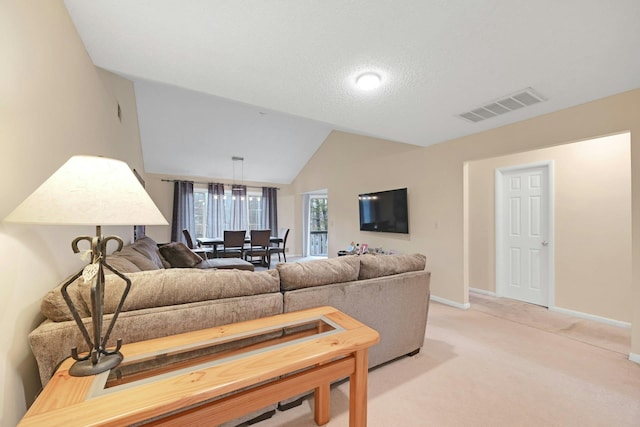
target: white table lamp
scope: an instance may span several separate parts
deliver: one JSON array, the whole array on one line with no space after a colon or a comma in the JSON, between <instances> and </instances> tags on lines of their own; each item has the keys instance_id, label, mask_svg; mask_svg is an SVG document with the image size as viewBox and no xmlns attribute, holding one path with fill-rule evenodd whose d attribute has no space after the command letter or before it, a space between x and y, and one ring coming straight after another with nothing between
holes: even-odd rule
<instances>
[{"instance_id":1,"label":"white table lamp","mask_svg":"<svg viewBox=\"0 0 640 427\"><path fill-rule=\"evenodd\" d=\"M102 157L88 156L73 156L3 220L7 222L34 224L83 225L96 225L96 236L79 236L71 243L74 253L79 253L78 242L85 240L91 244L91 263L77 273L62 286L62 294L89 348L89 354L78 355L77 347L71 350L72 356L76 361L70 371L71 375L80 376L93 375L113 368L121 362L123 356L119 351L122 343L118 338L116 348L109 351L106 347L108 339L131 286L130 280L105 262L108 242L113 240L118 243L118 251L123 247L123 240L117 236L101 236L101 225L168 225L167 221L155 205L127 164L121 161ZM124 280L127 285L111 321L104 335L102 334L104 294L104 268L108 269ZM92 336L88 331L67 292L68 286L81 275L91 282L91 294Z\"/></svg>"}]
</instances>

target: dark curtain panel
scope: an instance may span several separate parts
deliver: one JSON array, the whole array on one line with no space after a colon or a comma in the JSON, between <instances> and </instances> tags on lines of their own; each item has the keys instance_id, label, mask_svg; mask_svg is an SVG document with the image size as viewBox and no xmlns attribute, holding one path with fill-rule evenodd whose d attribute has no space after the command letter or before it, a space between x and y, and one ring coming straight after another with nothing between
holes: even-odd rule
<instances>
[{"instance_id":1,"label":"dark curtain panel","mask_svg":"<svg viewBox=\"0 0 640 427\"><path fill-rule=\"evenodd\" d=\"M142 238L146 236L146 226L144 225L134 225L134 241L135 241ZM143 187L145 187L145 183L144 179L140 176L136 169L133 169L133 172L136 177Z\"/></svg>"},{"instance_id":2,"label":"dark curtain panel","mask_svg":"<svg viewBox=\"0 0 640 427\"><path fill-rule=\"evenodd\" d=\"M232 204L231 211L232 219L231 226L233 230L247 230L247 195L246 186L234 185L232 188Z\"/></svg>"},{"instance_id":3,"label":"dark curtain panel","mask_svg":"<svg viewBox=\"0 0 640 427\"><path fill-rule=\"evenodd\" d=\"M277 207L277 188L269 187L262 187L262 210L261 227L264 229L270 229L272 236L276 237L278 234Z\"/></svg>"},{"instance_id":4,"label":"dark curtain panel","mask_svg":"<svg viewBox=\"0 0 640 427\"><path fill-rule=\"evenodd\" d=\"M182 242L186 244L182 231L184 229L188 229L192 236L195 236L194 213L193 182L183 181L176 181L174 184L174 193L173 214L171 236L171 242Z\"/></svg>"},{"instance_id":5,"label":"dark curtain panel","mask_svg":"<svg viewBox=\"0 0 640 427\"><path fill-rule=\"evenodd\" d=\"M224 226L225 222L224 201L223 199L224 195L224 184L217 184L209 183L208 186L207 223L208 237L223 237Z\"/></svg>"}]
</instances>

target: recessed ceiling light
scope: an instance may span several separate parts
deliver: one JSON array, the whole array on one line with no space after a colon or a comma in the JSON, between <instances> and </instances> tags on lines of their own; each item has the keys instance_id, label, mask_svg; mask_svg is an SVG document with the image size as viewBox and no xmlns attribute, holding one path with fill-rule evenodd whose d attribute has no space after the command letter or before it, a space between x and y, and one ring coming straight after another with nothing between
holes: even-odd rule
<instances>
[{"instance_id":1,"label":"recessed ceiling light","mask_svg":"<svg viewBox=\"0 0 640 427\"><path fill-rule=\"evenodd\" d=\"M371 90L375 89L380 86L381 82L381 78L378 74L370 72L362 74L356 79L356 84L360 89L365 90Z\"/></svg>"}]
</instances>

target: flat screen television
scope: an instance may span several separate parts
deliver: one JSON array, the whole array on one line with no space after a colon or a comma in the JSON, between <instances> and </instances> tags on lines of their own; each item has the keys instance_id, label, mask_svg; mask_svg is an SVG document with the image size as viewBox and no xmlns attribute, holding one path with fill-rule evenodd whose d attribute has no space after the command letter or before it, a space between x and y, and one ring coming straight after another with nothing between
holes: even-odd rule
<instances>
[{"instance_id":1,"label":"flat screen television","mask_svg":"<svg viewBox=\"0 0 640 427\"><path fill-rule=\"evenodd\" d=\"M366 231L398 233L408 234L408 211L407 188L379 192L360 194L359 199L360 231Z\"/></svg>"}]
</instances>

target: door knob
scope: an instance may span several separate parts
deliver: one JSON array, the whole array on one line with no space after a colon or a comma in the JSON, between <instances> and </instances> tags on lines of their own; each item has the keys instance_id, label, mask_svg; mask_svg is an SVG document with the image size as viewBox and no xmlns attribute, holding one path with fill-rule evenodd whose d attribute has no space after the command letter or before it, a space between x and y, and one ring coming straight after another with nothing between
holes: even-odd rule
<instances>
[{"instance_id":1,"label":"door knob","mask_svg":"<svg viewBox=\"0 0 640 427\"><path fill-rule=\"evenodd\" d=\"M542 244L542 246L548 246L549 242L548 244L548 241L543 241Z\"/></svg>"}]
</instances>

